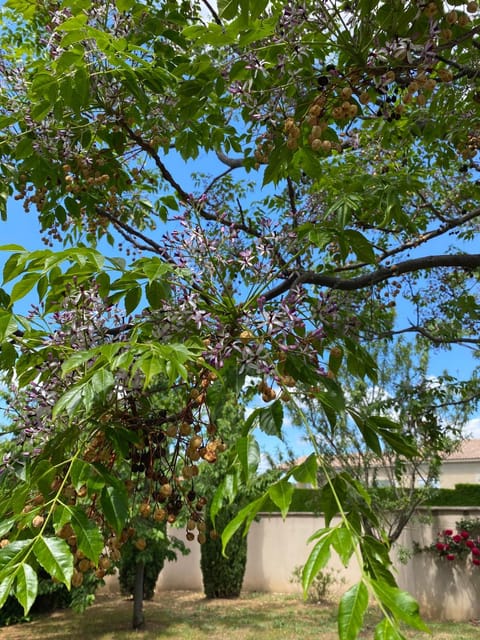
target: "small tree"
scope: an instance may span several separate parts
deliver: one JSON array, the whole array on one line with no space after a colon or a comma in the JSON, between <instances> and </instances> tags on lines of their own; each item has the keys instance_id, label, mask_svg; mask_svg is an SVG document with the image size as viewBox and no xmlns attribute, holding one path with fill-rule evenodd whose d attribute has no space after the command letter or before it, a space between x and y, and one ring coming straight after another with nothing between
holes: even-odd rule
<instances>
[{"instance_id":1,"label":"small tree","mask_svg":"<svg viewBox=\"0 0 480 640\"><path fill-rule=\"evenodd\" d=\"M132 533L134 533L123 546L119 564L119 578L122 594L132 596L134 601L133 614L133 627L137 629L143 626L144 622L143 609L143 600L149 600L153 598L158 577L163 568L166 561L176 561L176 551L186 554L188 550L179 539L167 536L165 521L157 522L151 519L137 517L132 523Z\"/></svg>"},{"instance_id":2,"label":"small tree","mask_svg":"<svg viewBox=\"0 0 480 640\"><path fill-rule=\"evenodd\" d=\"M369 489L372 510L378 517L377 525L364 519L363 525L368 533L380 539L380 529L384 530L390 544L396 541L418 506L427 498L438 479L442 459L457 448L464 438L461 428L475 407L475 401L462 395L462 385L447 376L433 379L428 376L428 345L417 339L415 345L399 338L392 347L391 343L378 350L379 376L377 385L368 387L367 382L345 377L343 381L348 402L342 419L332 425L323 405L305 398L303 408L307 414L309 423L316 436L323 466L319 479L322 485L326 474L340 475L346 472ZM371 428L386 426L394 419L402 426L403 433L416 449L416 455L407 457L393 447L387 436L381 443ZM329 487L328 482L324 487L327 495Z\"/></svg>"}]
</instances>

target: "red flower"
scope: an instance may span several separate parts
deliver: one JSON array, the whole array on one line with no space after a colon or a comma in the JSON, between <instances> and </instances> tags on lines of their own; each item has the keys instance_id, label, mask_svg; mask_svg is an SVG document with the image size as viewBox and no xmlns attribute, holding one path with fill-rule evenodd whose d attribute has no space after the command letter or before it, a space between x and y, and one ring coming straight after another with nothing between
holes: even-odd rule
<instances>
[{"instance_id":1,"label":"red flower","mask_svg":"<svg viewBox=\"0 0 480 640\"><path fill-rule=\"evenodd\" d=\"M473 564L477 566L479 566L480 564L480 559L476 558L473 558L472 561Z\"/></svg>"},{"instance_id":2,"label":"red flower","mask_svg":"<svg viewBox=\"0 0 480 640\"><path fill-rule=\"evenodd\" d=\"M453 554L447 554L446 556L447 560L452 561L454 560L456 556Z\"/></svg>"},{"instance_id":3,"label":"red flower","mask_svg":"<svg viewBox=\"0 0 480 640\"><path fill-rule=\"evenodd\" d=\"M458 544L459 543L460 543L462 539L461 535L457 534L452 537L453 541Z\"/></svg>"},{"instance_id":4,"label":"red flower","mask_svg":"<svg viewBox=\"0 0 480 640\"><path fill-rule=\"evenodd\" d=\"M471 550L472 555L477 556L479 556L480 554L480 549L476 547L472 547Z\"/></svg>"},{"instance_id":5,"label":"red flower","mask_svg":"<svg viewBox=\"0 0 480 640\"><path fill-rule=\"evenodd\" d=\"M472 540L467 540L466 543L465 543L468 548L473 549L475 546L475 542Z\"/></svg>"},{"instance_id":6,"label":"red flower","mask_svg":"<svg viewBox=\"0 0 480 640\"><path fill-rule=\"evenodd\" d=\"M465 540L467 540L468 539L470 534L469 533L468 531L464 531L464 530L460 532L461 537Z\"/></svg>"},{"instance_id":7,"label":"red flower","mask_svg":"<svg viewBox=\"0 0 480 640\"><path fill-rule=\"evenodd\" d=\"M448 536L452 536L453 532L451 529L447 529L443 531L443 535Z\"/></svg>"},{"instance_id":8,"label":"red flower","mask_svg":"<svg viewBox=\"0 0 480 640\"><path fill-rule=\"evenodd\" d=\"M445 545L443 543L439 542L437 542L436 545L436 549L441 552L442 551L445 549Z\"/></svg>"}]
</instances>

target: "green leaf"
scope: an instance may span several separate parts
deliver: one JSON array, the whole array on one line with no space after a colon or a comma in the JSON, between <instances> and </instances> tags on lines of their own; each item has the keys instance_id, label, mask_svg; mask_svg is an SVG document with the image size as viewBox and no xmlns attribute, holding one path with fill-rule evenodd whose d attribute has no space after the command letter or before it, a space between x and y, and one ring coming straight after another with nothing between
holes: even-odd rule
<instances>
[{"instance_id":1,"label":"green leaf","mask_svg":"<svg viewBox=\"0 0 480 640\"><path fill-rule=\"evenodd\" d=\"M117 486L104 486L101 495L101 503L104 515L108 523L113 529L119 535L124 527L129 515L129 507L128 494L124 488L122 492Z\"/></svg>"},{"instance_id":2,"label":"green leaf","mask_svg":"<svg viewBox=\"0 0 480 640\"><path fill-rule=\"evenodd\" d=\"M0 538L5 538L10 531L14 525L16 521L16 517L10 517L12 518L4 519L0 520Z\"/></svg>"},{"instance_id":3,"label":"green leaf","mask_svg":"<svg viewBox=\"0 0 480 640\"><path fill-rule=\"evenodd\" d=\"M388 618L384 618L381 622L376 625L375 630L374 640L407 640L406 636L401 633L398 627L392 620Z\"/></svg>"},{"instance_id":4,"label":"green leaf","mask_svg":"<svg viewBox=\"0 0 480 640\"><path fill-rule=\"evenodd\" d=\"M162 301L166 299L167 292L163 283L157 280L155 280L147 284L146 289L146 296L149 304L152 309L156 309L160 308Z\"/></svg>"},{"instance_id":5,"label":"green leaf","mask_svg":"<svg viewBox=\"0 0 480 640\"><path fill-rule=\"evenodd\" d=\"M33 550L36 557L39 563L52 577L61 582L70 588L70 584L73 573L73 558L69 545L63 540L58 538L46 537L40 537L36 539Z\"/></svg>"},{"instance_id":6,"label":"green leaf","mask_svg":"<svg viewBox=\"0 0 480 640\"><path fill-rule=\"evenodd\" d=\"M291 473L297 482L303 484L309 484L316 488L318 481L318 462L316 454L312 453L300 464L293 467Z\"/></svg>"},{"instance_id":7,"label":"green leaf","mask_svg":"<svg viewBox=\"0 0 480 640\"><path fill-rule=\"evenodd\" d=\"M94 394L95 398L104 401L113 387L115 382L114 377L112 372L104 368L94 373L90 379L89 384Z\"/></svg>"},{"instance_id":8,"label":"green leaf","mask_svg":"<svg viewBox=\"0 0 480 640\"><path fill-rule=\"evenodd\" d=\"M136 0L116 0L116 4L119 11L123 12L130 11L135 5Z\"/></svg>"},{"instance_id":9,"label":"green leaf","mask_svg":"<svg viewBox=\"0 0 480 640\"><path fill-rule=\"evenodd\" d=\"M378 601L388 608L392 615L398 620L404 622L417 629L429 633L429 628L420 617L418 603L409 593L389 584L383 580L371 580L371 586Z\"/></svg>"},{"instance_id":10,"label":"green leaf","mask_svg":"<svg viewBox=\"0 0 480 640\"><path fill-rule=\"evenodd\" d=\"M17 247L14 245L3 245L0 249L7 251L17 249L23 253L13 253L6 261L3 270L3 284L7 283L11 280L19 275L24 269L26 259L26 252L21 247Z\"/></svg>"},{"instance_id":11,"label":"green leaf","mask_svg":"<svg viewBox=\"0 0 480 640\"><path fill-rule=\"evenodd\" d=\"M221 17L227 20L230 20L236 17L240 8L241 4L240 0L218 0L218 6Z\"/></svg>"},{"instance_id":12,"label":"green leaf","mask_svg":"<svg viewBox=\"0 0 480 640\"><path fill-rule=\"evenodd\" d=\"M283 407L280 400L275 400L273 403L265 407L255 409L250 415L245 423L242 433L246 435L255 424L265 433L269 435L274 435L278 437L282 436L281 428L283 423Z\"/></svg>"},{"instance_id":13,"label":"green leaf","mask_svg":"<svg viewBox=\"0 0 480 640\"><path fill-rule=\"evenodd\" d=\"M382 448L375 427L372 428L372 425L354 410L349 410L349 413L353 418L364 439L366 445L370 449L378 456L382 456Z\"/></svg>"},{"instance_id":14,"label":"green leaf","mask_svg":"<svg viewBox=\"0 0 480 640\"><path fill-rule=\"evenodd\" d=\"M77 458L73 460L70 469L70 477L71 483L75 489L75 490L79 490L82 486L86 485L91 475L91 465L83 460Z\"/></svg>"},{"instance_id":15,"label":"green leaf","mask_svg":"<svg viewBox=\"0 0 480 640\"><path fill-rule=\"evenodd\" d=\"M19 566L16 576L15 595L24 609L24 614L26 615L32 606L37 596L38 588L38 583L37 574L29 564L23 563Z\"/></svg>"},{"instance_id":16,"label":"green leaf","mask_svg":"<svg viewBox=\"0 0 480 640\"><path fill-rule=\"evenodd\" d=\"M136 287L129 289L125 297L125 311L127 315L131 314L138 306L140 302L142 295L142 289L140 286L136 286Z\"/></svg>"},{"instance_id":17,"label":"green leaf","mask_svg":"<svg viewBox=\"0 0 480 640\"><path fill-rule=\"evenodd\" d=\"M332 544L342 563L346 568L352 555L354 548L354 535L350 530L343 526L336 527L334 535L332 537Z\"/></svg>"},{"instance_id":18,"label":"green leaf","mask_svg":"<svg viewBox=\"0 0 480 640\"><path fill-rule=\"evenodd\" d=\"M104 547L104 542L102 534L94 522L88 518L83 510L80 506L74 506L71 510L71 524L77 537L77 543L78 549L84 553L86 557L96 563Z\"/></svg>"},{"instance_id":19,"label":"green leaf","mask_svg":"<svg viewBox=\"0 0 480 640\"><path fill-rule=\"evenodd\" d=\"M372 246L365 236L356 230L348 229L344 234L350 243L352 250L360 261L370 264L374 264L376 259Z\"/></svg>"},{"instance_id":20,"label":"green leaf","mask_svg":"<svg viewBox=\"0 0 480 640\"><path fill-rule=\"evenodd\" d=\"M330 547L334 530L334 529L325 528L316 533L320 535L320 539L313 548L304 566L302 573L302 582L304 597L306 597L309 589L313 581L320 570L325 567L330 557Z\"/></svg>"},{"instance_id":21,"label":"green leaf","mask_svg":"<svg viewBox=\"0 0 480 640\"><path fill-rule=\"evenodd\" d=\"M81 385L76 385L67 390L58 400L52 410L52 416L54 419L64 411L70 416L74 414L76 410L82 402L83 398L83 394L85 387L85 383Z\"/></svg>"},{"instance_id":22,"label":"green leaf","mask_svg":"<svg viewBox=\"0 0 480 640\"><path fill-rule=\"evenodd\" d=\"M79 13L61 22L55 29L57 31L64 31L66 32L81 29L86 25L87 21L87 16L83 13Z\"/></svg>"},{"instance_id":23,"label":"green leaf","mask_svg":"<svg viewBox=\"0 0 480 640\"><path fill-rule=\"evenodd\" d=\"M294 486L287 479L283 478L269 487L268 492L269 497L280 510L282 515L282 518L285 519L289 509L294 491Z\"/></svg>"},{"instance_id":24,"label":"green leaf","mask_svg":"<svg viewBox=\"0 0 480 640\"><path fill-rule=\"evenodd\" d=\"M4 605L12 590L14 581L16 576L14 571L13 571L6 575L0 575L0 609Z\"/></svg>"},{"instance_id":25,"label":"green leaf","mask_svg":"<svg viewBox=\"0 0 480 640\"><path fill-rule=\"evenodd\" d=\"M28 547L31 543L31 540L27 539L23 540L17 540L0 549L0 575L2 575L4 571L9 569L9 565L16 564L20 561L27 551Z\"/></svg>"},{"instance_id":26,"label":"green leaf","mask_svg":"<svg viewBox=\"0 0 480 640\"><path fill-rule=\"evenodd\" d=\"M40 277L40 273L27 273L23 278L14 285L10 294L11 300L12 303L24 297L34 288L38 281Z\"/></svg>"},{"instance_id":27,"label":"green leaf","mask_svg":"<svg viewBox=\"0 0 480 640\"><path fill-rule=\"evenodd\" d=\"M0 342L3 342L17 330L18 326L15 318L12 313L8 311L0 310Z\"/></svg>"},{"instance_id":28,"label":"green leaf","mask_svg":"<svg viewBox=\"0 0 480 640\"><path fill-rule=\"evenodd\" d=\"M338 501L342 504L346 494L347 486L343 477L339 473L322 487L320 497L320 507L324 514L326 526L328 526L333 518L339 511L339 506Z\"/></svg>"},{"instance_id":29,"label":"green leaf","mask_svg":"<svg viewBox=\"0 0 480 640\"><path fill-rule=\"evenodd\" d=\"M343 357L343 350L339 347L334 347L330 352L328 365L330 372L331 370L334 374L338 374L338 372L342 363Z\"/></svg>"},{"instance_id":30,"label":"green leaf","mask_svg":"<svg viewBox=\"0 0 480 640\"><path fill-rule=\"evenodd\" d=\"M94 357L94 352L91 350L74 353L63 362L61 367L62 369L62 373L65 374L73 370L79 371L77 370Z\"/></svg>"},{"instance_id":31,"label":"green leaf","mask_svg":"<svg viewBox=\"0 0 480 640\"><path fill-rule=\"evenodd\" d=\"M244 536L248 531L249 527L257 514L264 506L267 500L268 495L264 495L250 503L240 510L238 514L230 521L224 529L222 535L222 551L224 553L229 541L239 528L244 524Z\"/></svg>"},{"instance_id":32,"label":"green leaf","mask_svg":"<svg viewBox=\"0 0 480 640\"><path fill-rule=\"evenodd\" d=\"M363 624L364 617L368 604L368 591L366 586L362 581L349 589L342 597L339 604L338 615L338 631L340 640L356 640Z\"/></svg>"},{"instance_id":33,"label":"green leaf","mask_svg":"<svg viewBox=\"0 0 480 640\"><path fill-rule=\"evenodd\" d=\"M235 448L241 465L243 482L247 483L251 475L255 473L260 462L260 449L257 441L250 433L246 436L239 438L235 444Z\"/></svg>"}]
</instances>

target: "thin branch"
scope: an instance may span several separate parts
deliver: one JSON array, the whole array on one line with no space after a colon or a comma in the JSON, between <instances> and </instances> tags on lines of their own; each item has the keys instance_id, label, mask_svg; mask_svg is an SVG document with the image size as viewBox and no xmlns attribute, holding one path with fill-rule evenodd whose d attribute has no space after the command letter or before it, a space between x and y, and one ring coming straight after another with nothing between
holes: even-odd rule
<instances>
[{"instance_id":1,"label":"thin branch","mask_svg":"<svg viewBox=\"0 0 480 640\"><path fill-rule=\"evenodd\" d=\"M161 160L159 155L155 148L150 143L145 140L130 127L123 118L119 118L119 122L122 127L127 133L129 137L153 159L162 176L173 188L182 199L186 202L190 201L190 196L173 177Z\"/></svg>"},{"instance_id":2,"label":"thin branch","mask_svg":"<svg viewBox=\"0 0 480 640\"><path fill-rule=\"evenodd\" d=\"M439 54L435 54L435 58L440 61L450 66L452 66L460 72L459 76L465 75L469 78L472 79L478 76L479 70L460 64L458 62L449 59Z\"/></svg>"},{"instance_id":3,"label":"thin branch","mask_svg":"<svg viewBox=\"0 0 480 640\"><path fill-rule=\"evenodd\" d=\"M417 333L423 336L433 343L438 345L443 344L471 344L475 345L480 344L480 336L476 338L461 336L454 338L449 338L444 336L440 337L429 331L420 325L412 325L402 329L387 331L375 334L375 338L389 338L395 335L399 335L407 333Z\"/></svg>"},{"instance_id":4,"label":"thin branch","mask_svg":"<svg viewBox=\"0 0 480 640\"><path fill-rule=\"evenodd\" d=\"M480 33L480 25L477 26L451 41L446 42L436 47L436 51L452 49L460 43L470 39L470 37L475 45L475 41L473 40L473 36Z\"/></svg>"},{"instance_id":5,"label":"thin branch","mask_svg":"<svg viewBox=\"0 0 480 640\"><path fill-rule=\"evenodd\" d=\"M202 195L206 195L213 187L216 183L217 182L230 173L233 169L232 166L212 179L211 181L204 190Z\"/></svg>"},{"instance_id":6,"label":"thin branch","mask_svg":"<svg viewBox=\"0 0 480 640\"><path fill-rule=\"evenodd\" d=\"M201 0L202 4L204 4L207 8L212 16L213 20L220 26L223 26L222 22L218 14L212 6L208 1L209 0Z\"/></svg>"},{"instance_id":7,"label":"thin branch","mask_svg":"<svg viewBox=\"0 0 480 640\"><path fill-rule=\"evenodd\" d=\"M173 265L176 264L174 260L162 246L144 234L127 223L125 223L103 209L97 208L97 214L100 216L105 217L109 220L116 226L118 230L126 240L131 241L131 236L141 239L146 245L144 249L152 251L156 253L166 261Z\"/></svg>"}]
</instances>

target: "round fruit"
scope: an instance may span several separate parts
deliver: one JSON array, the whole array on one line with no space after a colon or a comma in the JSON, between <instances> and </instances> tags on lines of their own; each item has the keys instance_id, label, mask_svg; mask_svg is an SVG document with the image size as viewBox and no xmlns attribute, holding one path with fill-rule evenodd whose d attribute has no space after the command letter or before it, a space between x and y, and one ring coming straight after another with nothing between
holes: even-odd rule
<instances>
[{"instance_id":1,"label":"round fruit","mask_svg":"<svg viewBox=\"0 0 480 640\"><path fill-rule=\"evenodd\" d=\"M140 551L142 551L146 548L147 544L145 539L143 538L139 538L134 543L136 548Z\"/></svg>"},{"instance_id":2,"label":"round fruit","mask_svg":"<svg viewBox=\"0 0 480 640\"><path fill-rule=\"evenodd\" d=\"M43 516L38 515L34 517L32 521L32 526L35 528L40 528L43 524L45 520Z\"/></svg>"}]
</instances>

